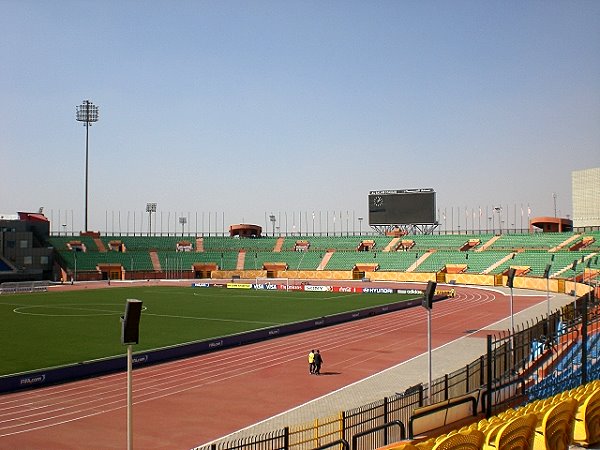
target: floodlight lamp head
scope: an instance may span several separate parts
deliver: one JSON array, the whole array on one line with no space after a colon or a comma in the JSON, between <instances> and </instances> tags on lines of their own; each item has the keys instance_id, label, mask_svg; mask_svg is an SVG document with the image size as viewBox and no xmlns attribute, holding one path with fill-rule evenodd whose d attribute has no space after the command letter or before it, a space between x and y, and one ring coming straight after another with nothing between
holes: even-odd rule
<instances>
[{"instance_id":1,"label":"floodlight lamp head","mask_svg":"<svg viewBox=\"0 0 600 450\"><path fill-rule=\"evenodd\" d=\"M88 100L84 100L82 104L76 107L76 120L84 123L84 126L91 125L93 123L98 121L99 117L99 111L98 107Z\"/></svg>"},{"instance_id":2,"label":"floodlight lamp head","mask_svg":"<svg viewBox=\"0 0 600 450\"><path fill-rule=\"evenodd\" d=\"M156 212L157 208L157 203L153 202L146 204L146 212L153 213L151 212Z\"/></svg>"}]
</instances>

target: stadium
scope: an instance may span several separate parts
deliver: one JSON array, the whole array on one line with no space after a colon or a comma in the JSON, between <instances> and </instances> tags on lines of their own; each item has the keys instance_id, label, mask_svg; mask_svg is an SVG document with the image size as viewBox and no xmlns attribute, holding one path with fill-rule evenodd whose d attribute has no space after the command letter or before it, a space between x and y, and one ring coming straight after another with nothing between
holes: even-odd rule
<instances>
[{"instance_id":1,"label":"stadium","mask_svg":"<svg viewBox=\"0 0 600 450\"><path fill-rule=\"evenodd\" d=\"M370 230L283 232L274 230L277 217L271 215L265 225L233 224L226 233L184 233L166 233L154 231L112 234L106 232L52 233L50 220L40 211L2 219L1 291L6 337L19 336L0 379L5 420L0 431L0 441L14 447L64 448L73 438L66 425L92 419L86 430L100 448L121 448L115 433L105 433L108 422L122 436L124 400L118 393L115 401L70 415L32 413L29 407L15 413L14 402L35 405L40 394L44 399L36 408L75 408L88 400L78 390L98 389L105 397L134 369L136 383L149 386L133 392L133 404L142 418L136 421L136 440L145 448L195 447L200 449L459 448L472 440L476 448L508 438L511 427L534 430L536 421L526 423L534 414L543 419L560 413L570 418L554 429L539 428L542 448L556 448L549 439L586 446L600 439L591 423L598 418L591 412L600 394L596 380L600 378L597 305L600 243L600 227L551 217L529 219L528 231L507 229L440 231L433 189L371 190L368 195ZM421 359L416 378L385 382L383 390L364 398L354 392L349 399L331 400L337 394L398 369L410 358ZM329 364L323 384L295 394L292 387L305 384L305 369L288 372L298 364L318 341ZM439 369L449 371L432 379L432 336L440 347L456 345L461 336L479 336L479 345L472 344ZM145 390L155 390L175 404L159 406L182 436L167 436L157 429L156 414L142 409L154 401ZM353 371L353 358L370 353L365 347L388 348L367 372ZM130 298L141 300L134 338L124 339ZM248 359L248 379L232 374L242 367L218 370L220 358L233 364ZM214 378L186 386L186 364L193 373L215 373ZM269 400L264 408L255 405L280 389L286 390L285 401ZM328 406L306 413L300 403L318 404L327 397ZM249 416L226 413L231 408L248 408ZM163 386L162 378L178 377L176 386ZM193 410L196 419L190 427L181 425ZM134 349L130 364L124 354L124 344ZM175 397L198 387L203 386L201 393ZM419 330L419 338L411 342L408 330ZM73 407L61 400L71 390ZM490 424L512 425L501 432ZM262 367L263 359L281 361ZM58 437L47 441L48 429ZM423 357L430 357L426 371Z\"/></svg>"}]
</instances>

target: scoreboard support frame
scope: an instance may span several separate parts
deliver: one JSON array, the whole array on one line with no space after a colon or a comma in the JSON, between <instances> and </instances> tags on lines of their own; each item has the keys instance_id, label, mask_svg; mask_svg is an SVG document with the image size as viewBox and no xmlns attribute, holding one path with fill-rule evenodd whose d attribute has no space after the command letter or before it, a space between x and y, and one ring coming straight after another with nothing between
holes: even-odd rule
<instances>
[{"instance_id":1,"label":"scoreboard support frame","mask_svg":"<svg viewBox=\"0 0 600 450\"><path fill-rule=\"evenodd\" d=\"M432 234L439 225L439 223L433 223L431 224L408 224L386 225L371 225L371 228L381 235L385 235L390 232L397 230L401 230L405 235L414 234Z\"/></svg>"}]
</instances>

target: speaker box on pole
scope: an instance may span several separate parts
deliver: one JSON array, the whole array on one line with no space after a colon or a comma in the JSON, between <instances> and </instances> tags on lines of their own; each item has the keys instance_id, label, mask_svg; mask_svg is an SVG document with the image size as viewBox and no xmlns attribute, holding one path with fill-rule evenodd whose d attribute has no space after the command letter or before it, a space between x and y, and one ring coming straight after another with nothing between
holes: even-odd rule
<instances>
[{"instance_id":1,"label":"speaker box on pole","mask_svg":"<svg viewBox=\"0 0 600 450\"><path fill-rule=\"evenodd\" d=\"M507 287L512 288L513 288L514 279L516 271L516 269L512 268L511 267L508 271L507 278Z\"/></svg>"},{"instance_id":2,"label":"speaker box on pole","mask_svg":"<svg viewBox=\"0 0 600 450\"><path fill-rule=\"evenodd\" d=\"M123 345L130 344L138 344L139 340L139 325L142 307L142 301L134 299L127 299L125 314L122 318L122 327L121 340Z\"/></svg>"},{"instance_id":3,"label":"speaker box on pole","mask_svg":"<svg viewBox=\"0 0 600 450\"><path fill-rule=\"evenodd\" d=\"M431 309L433 300L437 285L437 283L432 281L429 281L426 288L423 300L422 306L427 309Z\"/></svg>"},{"instance_id":4,"label":"speaker box on pole","mask_svg":"<svg viewBox=\"0 0 600 450\"><path fill-rule=\"evenodd\" d=\"M549 278L550 273L551 269L551 264L547 264L545 269L544 271L543 278Z\"/></svg>"}]
</instances>

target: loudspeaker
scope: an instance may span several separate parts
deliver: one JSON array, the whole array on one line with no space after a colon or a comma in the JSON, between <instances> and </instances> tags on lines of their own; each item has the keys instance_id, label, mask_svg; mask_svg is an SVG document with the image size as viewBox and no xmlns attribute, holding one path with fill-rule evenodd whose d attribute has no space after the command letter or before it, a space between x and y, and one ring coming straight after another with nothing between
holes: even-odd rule
<instances>
[{"instance_id":1,"label":"loudspeaker","mask_svg":"<svg viewBox=\"0 0 600 450\"><path fill-rule=\"evenodd\" d=\"M507 278L507 287L512 288L513 288L513 284L516 271L517 270L511 267L508 271Z\"/></svg>"},{"instance_id":2,"label":"loudspeaker","mask_svg":"<svg viewBox=\"0 0 600 450\"><path fill-rule=\"evenodd\" d=\"M543 274L544 279L545 278L549 278L551 268L551 264L547 264Z\"/></svg>"},{"instance_id":3,"label":"loudspeaker","mask_svg":"<svg viewBox=\"0 0 600 450\"><path fill-rule=\"evenodd\" d=\"M121 341L123 345L132 344L138 344L139 340L139 325L142 307L142 301L134 299L127 299L125 315L121 317L122 326Z\"/></svg>"},{"instance_id":4,"label":"loudspeaker","mask_svg":"<svg viewBox=\"0 0 600 450\"><path fill-rule=\"evenodd\" d=\"M423 307L427 309L431 309L432 307L433 300L437 285L437 283L432 281L429 281L426 288L423 299L422 304Z\"/></svg>"}]
</instances>

